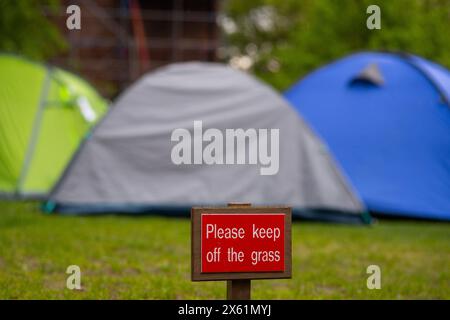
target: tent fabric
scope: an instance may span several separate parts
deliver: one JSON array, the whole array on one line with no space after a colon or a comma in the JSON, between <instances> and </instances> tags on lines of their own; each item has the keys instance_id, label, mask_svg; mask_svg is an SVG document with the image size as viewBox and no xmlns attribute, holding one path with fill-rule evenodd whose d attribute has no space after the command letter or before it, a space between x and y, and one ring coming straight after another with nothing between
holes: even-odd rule
<instances>
[{"instance_id":1,"label":"tent fabric","mask_svg":"<svg viewBox=\"0 0 450 320\"><path fill-rule=\"evenodd\" d=\"M79 107L80 102L84 103L84 109L89 109L99 120L106 110L106 102L83 80L63 70L38 64L13 55L0 54L0 196L9 198L20 197L45 197L57 181L88 130L95 123L95 119L86 120Z\"/></svg>"},{"instance_id":2,"label":"tent fabric","mask_svg":"<svg viewBox=\"0 0 450 320\"><path fill-rule=\"evenodd\" d=\"M304 117L314 130L328 145L331 152L367 206L371 211L389 215L417 218L450 220L450 109L448 104L450 91L450 72L443 67L419 57L411 55L376 52L364 52L351 55L325 66L308 75L287 91L284 95ZM384 80L383 84L377 86L350 81L363 69L369 65L377 65Z\"/></svg>"},{"instance_id":3,"label":"tent fabric","mask_svg":"<svg viewBox=\"0 0 450 320\"><path fill-rule=\"evenodd\" d=\"M229 202L249 202L253 205L290 205L296 208L325 209L331 212L346 212L351 219L361 220L361 214L365 209L330 158L325 147L284 99L268 87L246 74L221 64L192 62L169 65L144 76L121 95L90 137L82 146L53 192L47 205L60 212L73 214L82 213L117 212L137 214L146 211L169 211L174 208L181 208L184 213L192 206L213 205L225 205ZM279 172L273 175L261 175L258 166L250 164L229 165L221 164L174 164L171 159L171 150L177 143L170 140L174 129L185 128L193 135L194 121L202 121L203 131L213 127L223 132L227 129L279 129ZM235 146L235 153L244 151L242 146Z\"/></svg>"},{"instance_id":4,"label":"tent fabric","mask_svg":"<svg viewBox=\"0 0 450 320\"><path fill-rule=\"evenodd\" d=\"M439 91L442 96L444 102L448 105L450 105L450 78L449 71L443 67L431 61L426 60L418 56L408 55L407 60L425 75L433 84Z\"/></svg>"}]
</instances>

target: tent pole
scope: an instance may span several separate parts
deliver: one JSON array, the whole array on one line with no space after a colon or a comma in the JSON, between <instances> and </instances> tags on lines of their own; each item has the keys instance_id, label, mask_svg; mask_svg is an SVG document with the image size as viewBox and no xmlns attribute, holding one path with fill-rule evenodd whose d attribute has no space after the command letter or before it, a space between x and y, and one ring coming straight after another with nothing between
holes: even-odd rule
<instances>
[{"instance_id":1,"label":"tent pole","mask_svg":"<svg viewBox=\"0 0 450 320\"><path fill-rule=\"evenodd\" d=\"M37 110L31 133L20 174L16 188L16 194L19 196L25 183L28 172L38 139L40 127L42 122L43 115L51 80L51 75L52 71L50 67L47 67L46 70L47 70L39 100L38 110Z\"/></svg>"}]
</instances>

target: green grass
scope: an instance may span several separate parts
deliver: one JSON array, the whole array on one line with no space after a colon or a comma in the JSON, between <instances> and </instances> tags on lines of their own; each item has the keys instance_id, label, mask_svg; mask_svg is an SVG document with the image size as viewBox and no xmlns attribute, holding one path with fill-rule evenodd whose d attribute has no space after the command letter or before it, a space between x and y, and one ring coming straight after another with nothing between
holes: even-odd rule
<instances>
[{"instance_id":1,"label":"green grass","mask_svg":"<svg viewBox=\"0 0 450 320\"><path fill-rule=\"evenodd\" d=\"M41 214L34 203L0 202L0 299L220 299L225 297L225 282L190 282L190 220L156 217L142 217L138 218L119 216L85 217L70 217ZM293 278L288 280L268 280L252 281L252 297L256 299L375 299L450 299L450 223L394 222L382 221L371 227L295 222L293 228ZM66 268L73 264L79 265L82 272L82 291L73 291L66 289ZM371 264L380 265L382 272L382 290L368 290L366 286L366 267Z\"/></svg>"}]
</instances>

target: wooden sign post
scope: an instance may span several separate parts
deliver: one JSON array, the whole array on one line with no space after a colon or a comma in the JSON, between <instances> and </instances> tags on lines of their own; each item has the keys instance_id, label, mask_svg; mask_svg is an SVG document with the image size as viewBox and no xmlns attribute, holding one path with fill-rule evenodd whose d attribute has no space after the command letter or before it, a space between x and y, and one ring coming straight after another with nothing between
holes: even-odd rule
<instances>
[{"instance_id":1,"label":"wooden sign post","mask_svg":"<svg viewBox=\"0 0 450 320\"><path fill-rule=\"evenodd\" d=\"M253 207L249 204L232 203L222 208L191 208L191 246L192 251L191 260L191 271L192 281L204 281L227 280L227 299L238 300L246 300L251 298L251 279L274 279L291 278L292 270L291 239L291 207Z\"/></svg>"}]
</instances>

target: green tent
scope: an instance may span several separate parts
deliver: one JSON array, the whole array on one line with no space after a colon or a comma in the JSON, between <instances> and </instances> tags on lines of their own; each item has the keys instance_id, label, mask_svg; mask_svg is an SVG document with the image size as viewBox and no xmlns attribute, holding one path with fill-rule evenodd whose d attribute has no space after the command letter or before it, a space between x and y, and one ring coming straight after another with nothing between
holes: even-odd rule
<instances>
[{"instance_id":1,"label":"green tent","mask_svg":"<svg viewBox=\"0 0 450 320\"><path fill-rule=\"evenodd\" d=\"M106 102L88 83L76 76L60 69L31 62L17 56L1 54L0 59L0 196L7 197L42 197L46 195L57 181L79 145L90 129L105 113L107 106Z\"/></svg>"}]
</instances>

